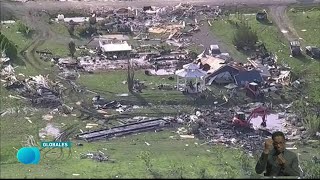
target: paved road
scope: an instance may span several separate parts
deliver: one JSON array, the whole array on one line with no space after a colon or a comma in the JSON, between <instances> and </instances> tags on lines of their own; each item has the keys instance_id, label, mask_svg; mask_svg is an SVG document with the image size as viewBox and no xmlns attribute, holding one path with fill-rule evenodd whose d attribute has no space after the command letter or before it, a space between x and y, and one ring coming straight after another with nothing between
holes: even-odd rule
<instances>
[{"instance_id":1,"label":"paved road","mask_svg":"<svg viewBox=\"0 0 320 180\"><path fill-rule=\"evenodd\" d=\"M189 0L185 1L181 0L139 0L121 1L117 0L97 1L94 0L90 1L69 1L63 2L55 1L51 0L31 1L25 3L17 2L12 2L8 3L8 0L0 0L1 5L1 9L5 10L7 7L19 10L20 8L32 10L52 10L75 9L83 9L92 8L92 9L104 7L120 8L121 7L142 7L146 5L157 6L161 7L163 6L176 5L182 2L183 3L189 2L189 3L197 5L210 5L214 6L216 5L223 6L221 5L232 6L259 6L282 5L284 6L292 4L320 4L320 0Z\"/></svg>"}]
</instances>

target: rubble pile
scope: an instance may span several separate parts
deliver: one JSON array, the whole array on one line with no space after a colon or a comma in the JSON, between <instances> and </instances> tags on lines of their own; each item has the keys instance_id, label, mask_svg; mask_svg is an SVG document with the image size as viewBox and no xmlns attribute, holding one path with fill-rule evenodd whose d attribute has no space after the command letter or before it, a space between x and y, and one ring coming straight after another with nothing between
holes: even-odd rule
<instances>
[{"instance_id":1,"label":"rubble pile","mask_svg":"<svg viewBox=\"0 0 320 180\"><path fill-rule=\"evenodd\" d=\"M8 89L14 90L14 91L18 92L21 97L30 100L33 106L38 106L50 108L54 108L62 105L61 96L64 89L63 85L58 82L54 82L49 80L48 78L41 75L35 76L31 76L26 78L20 74L19 78L15 74L14 68L9 64L2 69L1 74L1 81L3 82L3 86Z\"/></svg>"},{"instance_id":2,"label":"rubble pile","mask_svg":"<svg viewBox=\"0 0 320 180\"><path fill-rule=\"evenodd\" d=\"M175 122L186 125L189 128L184 132L180 130L178 133L182 135L185 133L189 134L193 134L197 136L201 139L205 140L210 144L222 144L228 146L237 148L242 147L250 153L261 152L265 138L270 138L272 131L268 129L260 128L262 129L244 128L232 125L232 120L234 115L234 111L228 108L220 107L212 107L214 108L207 109L195 110L195 114L183 114L176 117ZM295 115L291 113L282 113L282 116L284 116L286 121L285 129L282 130L287 134L287 138L289 141L302 140L306 140L306 133L305 129L300 126L295 126L291 124L292 119L295 119ZM256 106L256 104L248 104L237 108L250 112L249 110L252 106Z\"/></svg>"},{"instance_id":3,"label":"rubble pile","mask_svg":"<svg viewBox=\"0 0 320 180\"><path fill-rule=\"evenodd\" d=\"M252 129L238 128L232 125L232 121L233 113L229 109L223 108L218 108L210 110L209 109L205 110L197 111L197 115L182 115L176 120L181 123L182 122L189 127L189 133L197 135L199 138L204 139L210 144L222 144L227 146L238 147L242 147L246 150L251 153L262 150L261 145L264 141L268 134L261 131L256 131Z\"/></svg>"},{"instance_id":4,"label":"rubble pile","mask_svg":"<svg viewBox=\"0 0 320 180\"><path fill-rule=\"evenodd\" d=\"M85 154L81 153L80 155L80 159L92 159L99 162L109 161L114 162L114 160L108 159L110 158L101 151L97 151L99 152L89 152Z\"/></svg>"},{"instance_id":5,"label":"rubble pile","mask_svg":"<svg viewBox=\"0 0 320 180\"><path fill-rule=\"evenodd\" d=\"M162 7L146 6L142 8L132 8L132 7L116 9L110 9L104 8L92 10L92 14L100 21L99 25L101 29L111 34L110 36L106 35L92 38L85 47L91 53L89 56L79 57L76 61L69 58L61 58L57 64L61 67L76 67L90 72L97 71L101 71L111 69L127 69L127 59L131 58L135 65L141 69L175 69L179 61L186 61L190 62L194 60L187 56L189 52L186 48L192 44L191 37L194 32L200 31L201 22L207 19L212 19L223 15L222 11L219 7L201 6L197 6L190 4L181 4L171 7ZM133 42L131 42L132 48L129 53L123 45L127 43L128 39L125 34L127 34L133 37ZM107 51L104 45L108 45ZM85 23L80 21L78 24ZM122 34L122 36L116 34Z\"/></svg>"}]
</instances>

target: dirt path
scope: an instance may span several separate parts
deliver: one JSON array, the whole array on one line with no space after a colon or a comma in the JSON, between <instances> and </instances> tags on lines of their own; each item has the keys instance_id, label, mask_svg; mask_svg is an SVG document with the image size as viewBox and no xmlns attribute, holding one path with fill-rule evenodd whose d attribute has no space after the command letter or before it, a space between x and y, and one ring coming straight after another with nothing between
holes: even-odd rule
<instances>
[{"instance_id":1,"label":"dirt path","mask_svg":"<svg viewBox=\"0 0 320 180\"><path fill-rule=\"evenodd\" d=\"M270 11L269 15L270 14L272 18L274 23L275 22L279 29L288 40L289 41L295 40L299 39L299 36L297 32L294 28L289 19L286 13L287 7L285 6L271 6L269 7Z\"/></svg>"},{"instance_id":2,"label":"dirt path","mask_svg":"<svg viewBox=\"0 0 320 180\"><path fill-rule=\"evenodd\" d=\"M32 41L28 44L20 51L20 56L21 54L24 59L24 61L36 70L40 72L44 71L42 64L42 61L36 56L36 52L37 48L43 44L44 42L52 37L54 33L53 33L48 24L45 20L46 18L49 19L49 18L45 12L39 12L31 11L26 8L22 8L16 4L14 3L3 3L2 1L1 5L4 5L5 13L9 13L19 19L23 22L29 27L33 30L35 31L35 36Z\"/></svg>"},{"instance_id":3,"label":"dirt path","mask_svg":"<svg viewBox=\"0 0 320 180\"><path fill-rule=\"evenodd\" d=\"M204 21L200 24L204 24L200 27L200 31L197 32L193 34L191 38L193 42L200 45L202 50L206 50L205 54L206 53L207 54L209 53L208 49L209 50L210 45L214 44L218 44L222 52L227 52L227 49L224 43L210 30L210 27L207 21Z\"/></svg>"}]
</instances>

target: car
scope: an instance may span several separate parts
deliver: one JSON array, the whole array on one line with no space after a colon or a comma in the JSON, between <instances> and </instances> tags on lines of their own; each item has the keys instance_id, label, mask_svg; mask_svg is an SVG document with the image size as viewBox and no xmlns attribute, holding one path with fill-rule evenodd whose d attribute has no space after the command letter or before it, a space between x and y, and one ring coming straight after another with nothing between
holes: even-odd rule
<instances>
[{"instance_id":1,"label":"car","mask_svg":"<svg viewBox=\"0 0 320 180\"><path fill-rule=\"evenodd\" d=\"M221 52L219 46L215 44L216 45L210 45L210 52L212 55L216 55L221 54Z\"/></svg>"},{"instance_id":2,"label":"car","mask_svg":"<svg viewBox=\"0 0 320 180\"><path fill-rule=\"evenodd\" d=\"M259 21L266 21L268 19L266 10L261 11L257 12L256 16L256 20Z\"/></svg>"},{"instance_id":3,"label":"car","mask_svg":"<svg viewBox=\"0 0 320 180\"><path fill-rule=\"evenodd\" d=\"M306 46L306 54L315 59L320 59L320 48L318 48L314 46Z\"/></svg>"}]
</instances>

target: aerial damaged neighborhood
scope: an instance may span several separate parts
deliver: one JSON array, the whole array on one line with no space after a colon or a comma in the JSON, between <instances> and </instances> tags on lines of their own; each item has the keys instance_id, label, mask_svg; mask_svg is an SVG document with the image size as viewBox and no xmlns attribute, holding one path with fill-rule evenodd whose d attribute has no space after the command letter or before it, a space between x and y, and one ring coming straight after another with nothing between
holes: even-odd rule
<instances>
[{"instance_id":1,"label":"aerial damaged neighborhood","mask_svg":"<svg viewBox=\"0 0 320 180\"><path fill-rule=\"evenodd\" d=\"M1 80L0 95L0 158L0 178L93 178L111 179L120 178L162 179L199 178L203 179L238 178L250 179L275 177L316 179L320 177L320 0L255 0L192 0L188 1L170 0L0 0L1 31L0 36L0 76Z\"/></svg>"}]
</instances>

